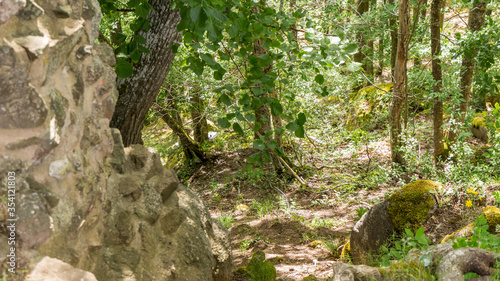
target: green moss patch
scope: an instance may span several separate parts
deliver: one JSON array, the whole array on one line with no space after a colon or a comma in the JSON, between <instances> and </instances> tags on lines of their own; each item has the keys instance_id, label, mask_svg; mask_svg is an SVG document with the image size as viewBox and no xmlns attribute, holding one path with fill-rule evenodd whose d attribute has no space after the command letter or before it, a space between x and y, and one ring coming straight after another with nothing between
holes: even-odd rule
<instances>
[{"instance_id":1,"label":"green moss patch","mask_svg":"<svg viewBox=\"0 0 500 281\"><path fill-rule=\"evenodd\" d=\"M397 232L399 233L403 233L405 228L415 231L429 218L429 211L433 208L435 201L430 191L434 190L442 184L429 180L418 180L408 184L401 189L392 194L389 199L388 213Z\"/></svg>"}]
</instances>

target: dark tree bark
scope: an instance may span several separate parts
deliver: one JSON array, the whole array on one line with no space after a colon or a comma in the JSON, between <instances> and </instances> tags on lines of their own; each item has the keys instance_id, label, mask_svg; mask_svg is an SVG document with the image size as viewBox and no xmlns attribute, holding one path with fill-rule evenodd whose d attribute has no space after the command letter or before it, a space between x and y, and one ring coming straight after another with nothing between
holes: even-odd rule
<instances>
[{"instance_id":1,"label":"dark tree bark","mask_svg":"<svg viewBox=\"0 0 500 281\"><path fill-rule=\"evenodd\" d=\"M420 22L424 22L425 20L427 8L427 0L419 0L421 1L420 5L418 5L416 6L421 8L420 9L419 11L416 7L414 10L415 24L418 24L419 20ZM414 67L417 68L421 68L422 62L421 58L417 55L414 59ZM418 41L421 43L423 38L420 38Z\"/></svg>"},{"instance_id":2,"label":"dark tree bark","mask_svg":"<svg viewBox=\"0 0 500 281\"><path fill-rule=\"evenodd\" d=\"M363 31L359 30L356 36L358 43L358 53L354 54L353 58L354 62L363 63L363 68L368 77L371 77L373 74L373 65L369 60L367 63L366 54L363 52L366 52L366 48L369 48L370 41L366 42L366 37ZM359 17L362 17L364 13L369 10L370 4L369 0L358 0L356 6L356 12ZM371 41L371 46L373 49L373 41Z\"/></svg>"},{"instance_id":3,"label":"dark tree bark","mask_svg":"<svg viewBox=\"0 0 500 281\"><path fill-rule=\"evenodd\" d=\"M433 0L431 6L430 17L431 42L432 64L432 74L435 84L433 90L435 94L441 93L443 84L442 79L442 73L441 62L439 57L441 49L440 42L440 33L441 3L442 0ZM444 150L443 137L443 131L442 127L443 123L443 101L439 98L435 96L433 103L433 126L434 156L436 163L438 163L439 157L443 155Z\"/></svg>"},{"instance_id":4,"label":"dark tree bark","mask_svg":"<svg viewBox=\"0 0 500 281\"><path fill-rule=\"evenodd\" d=\"M476 50L472 49L465 52L463 56L461 68L461 96L462 100L460 104L460 112L461 114L460 121L462 124L465 120L466 115L470 97L472 81L475 66L475 62ZM476 32L480 30L484 24L485 20L485 15L487 3L482 0L474 4L472 9L469 13L468 28L470 32ZM454 129L451 133L449 137L450 141L454 141L457 135Z\"/></svg>"},{"instance_id":5,"label":"dark tree bark","mask_svg":"<svg viewBox=\"0 0 500 281\"><path fill-rule=\"evenodd\" d=\"M407 80L406 67L408 52L409 30L409 24L410 20L409 11L409 0L400 0L399 7L399 29L396 60L394 70L394 85L393 89L394 93L392 99L390 107L390 128L391 150L391 156L392 162L404 165L402 154L399 150L400 146L400 135L402 131L401 124L401 113L404 105L406 89L405 81Z\"/></svg>"},{"instance_id":6,"label":"dark tree bark","mask_svg":"<svg viewBox=\"0 0 500 281\"><path fill-rule=\"evenodd\" d=\"M173 61L175 55L169 47L172 44L180 40L181 34L177 31L176 27L180 20L179 11L170 9L172 1L160 0L151 0L150 3L154 9L149 15L148 18L151 28L148 32L139 33L147 39L145 47L149 49L151 53L142 55L138 63L134 65L134 71L131 77L124 79L117 79L117 86L119 95L113 116L110 123L110 127L118 128L122 135L124 145L128 146L132 144L142 144L141 132L146 114L154 102Z\"/></svg>"},{"instance_id":7,"label":"dark tree bark","mask_svg":"<svg viewBox=\"0 0 500 281\"><path fill-rule=\"evenodd\" d=\"M207 120L203 113L204 105L199 93L198 92L194 94L191 100L192 104L191 105L191 116L193 124L193 128L194 140L199 143L205 142L208 138L208 129Z\"/></svg>"},{"instance_id":8,"label":"dark tree bark","mask_svg":"<svg viewBox=\"0 0 500 281\"><path fill-rule=\"evenodd\" d=\"M206 161L207 157L201 146L197 142L193 141L189 135L185 131L180 123L180 118L174 114L171 114L167 109L163 108L156 104L154 106L154 110L159 113L161 117L173 132L178 136L181 144L184 148L184 151L187 159L193 159L193 154L197 156L201 161Z\"/></svg>"},{"instance_id":9,"label":"dark tree bark","mask_svg":"<svg viewBox=\"0 0 500 281\"><path fill-rule=\"evenodd\" d=\"M396 61L397 52L398 44L398 35L397 31L398 29L399 28L395 27L396 22L396 18L395 16L391 16L389 20L389 27L393 27L390 33L391 37L391 71L392 81L395 82L394 78L394 74ZM388 3L394 5L395 0L388 0Z\"/></svg>"}]
</instances>

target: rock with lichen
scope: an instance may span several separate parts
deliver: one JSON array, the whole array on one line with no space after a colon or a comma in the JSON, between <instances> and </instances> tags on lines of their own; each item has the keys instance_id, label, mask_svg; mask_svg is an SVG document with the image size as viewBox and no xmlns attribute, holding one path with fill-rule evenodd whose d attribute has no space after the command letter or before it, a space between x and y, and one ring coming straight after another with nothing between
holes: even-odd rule
<instances>
[{"instance_id":1,"label":"rock with lichen","mask_svg":"<svg viewBox=\"0 0 500 281\"><path fill-rule=\"evenodd\" d=\"M431 214L436 208L435 200L432 192L442 184L429 180L417 180L406 185L402 188L391 195L388 199L389 204L387 208L388 214L392 221L396 231L399 233L403 233L406 228L414 231L427 221Z\"/></svg>"},{"instance_id":2,"label":"rock with lichen","mask_svg":"<svg viewBox=\"0 0 500 281\"><path fill-rule=\"evenodd\" d=\"M493 234L498 233L500 229L500 210L498 207L492 206L488 206L482 211L482 215L486 218L488 226L489 226L488 231L489 232Z\"/></svg>"}]
</instances>

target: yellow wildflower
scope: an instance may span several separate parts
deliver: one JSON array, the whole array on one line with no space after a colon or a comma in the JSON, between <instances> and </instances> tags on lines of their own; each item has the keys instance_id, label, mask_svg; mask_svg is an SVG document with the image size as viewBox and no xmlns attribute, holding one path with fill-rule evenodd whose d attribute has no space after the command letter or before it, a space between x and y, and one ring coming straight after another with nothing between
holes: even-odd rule
<instances>
[{"instance_id":1,"label":"yellow wildflower","mask_svg":"<svg viewBox=\"0 0 500 281\"><path fill-rule=\"evenodd\" d=\"M471 194L478 194L478 192L473 190L474 189L469 188L468 190L467 188L467 192Z\"/></svg>"},{"instance_id":2,"label":"yellow wildflower","mask_svg":"<svg viewBox=\"0 0 500 281\"><path fill-rule=\"evenodd\" d=\"M471 200L467 200L466 202L466 206L468 207L472 207L472 205L473 205Z\"/></svg>"}]
</instances>

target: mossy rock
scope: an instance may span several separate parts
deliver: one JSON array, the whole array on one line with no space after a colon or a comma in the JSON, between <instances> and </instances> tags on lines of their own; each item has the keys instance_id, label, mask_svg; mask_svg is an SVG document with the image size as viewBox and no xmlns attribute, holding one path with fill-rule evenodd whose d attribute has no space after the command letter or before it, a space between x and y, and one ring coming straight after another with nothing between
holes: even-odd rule
<instances>
[{"instance_id":1,"label":"mossy rock","mask_svg":"<svg viewBox=\"0 0 500 281\"><path fill-rule=\"evenodd\" d=\"M479 127L486 127L485 118L485 114L481 113L477 113L479 114L475 114L475 116L472 120L471 123L474 127L478 128Z\"/></svg>"},{"instance_id":2,"label":"mossy rock","mask_svg":"<svg viewBox=\"0 0 500 281\"><path fill-rule=\"evenodd\" d=\"M468 237L472 236L475 225L475 223L471 223L466 226L452 233L447 235L442 239L440 243L444 243L452 239L459 238Z\"/></svg>"},{"instance_id":3,"label":"mossy rock","mask_svg":"<svg viewBox=\"0 0 500 281\"><path fill-rule=\"evenodd\" d=\"M320 247L324 245L324 242L319 240L315 240L313 241L307 245L307 246L311 248L315 248Z\"/></svg>"},{"instance_id":4,"label":"mossy rock","mask_svg":"<svg viewBox=\"0 0 500 281\"><path fill-rule=\"evenodd\" d=\"M314 275L310 275L306 277L301 280L302 281L319 281L319 279L317 279Z\"/></svg>"},{"instance_id":5,"label":"mossy rock","mask_svg":"<svg viewBox=\"0 0 500 281\"><path fill-rule=\"evenodd\" d=\"M273 264L265 260L265 253L258 249L253 255L249 263L246 267L241 267L236 270L236 272L244 274L252 281L274 281L276 278L276 270Z\"/></svg>"},{"instance_id":6,"label":"mossy rock","mask_svg":"<svg viewBox=\"0 0 500 281\"><path fill-rule=\"evenodd\" d=\"M429 180L418 180L404 186L389 197L388 214L391 219L395 229L399 233L403 233L406 228L415 231L429 218L431 210L435 207L435 200L431 192L442 185L440 183Z\"/></svg>"},{"instance_id":7,"label":"mossy rock","mask_svg":"<svg viewBox=\"0 0 500 281\"><path fill-rule=\"evenodd\" d=\"M482 215L486 218L487 222L488 226L489 224L488 232L495 234L498 227L499 229L500 227L500 209L494 206L488 206L482 211Z\"/></svg>"},{"instance_id":8,"label":"mossy rock","mask_svg":"<svg viewBox=\"0 0 500 281\"><path fill-rule=\"evenodd\" d=\"M344 244L343 248L342 246L342 250L340 256L340 261L346 261L350 255L350 241L348 240L346 244Z\"/></svg>"}]
</instances>

